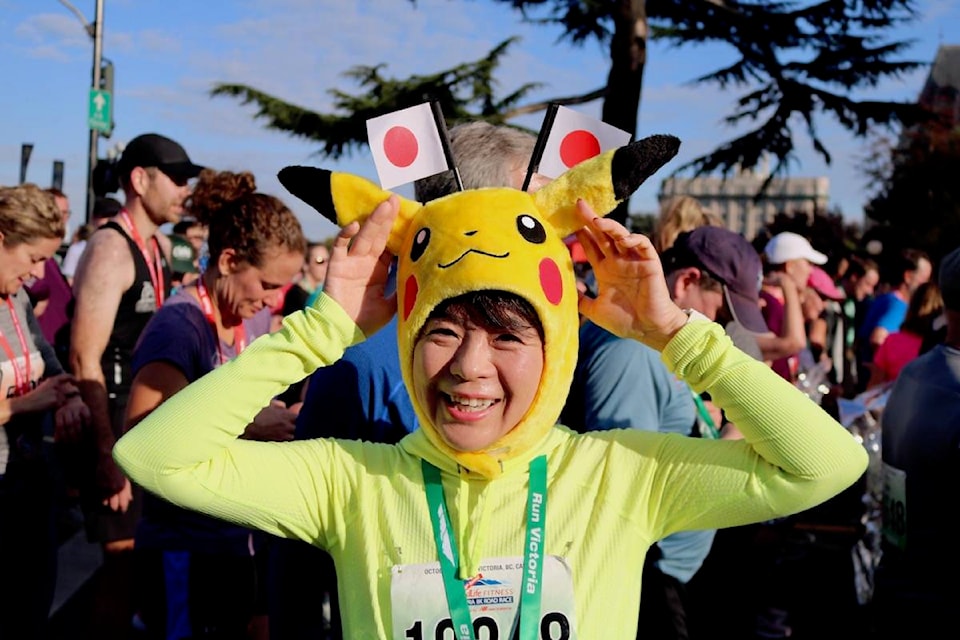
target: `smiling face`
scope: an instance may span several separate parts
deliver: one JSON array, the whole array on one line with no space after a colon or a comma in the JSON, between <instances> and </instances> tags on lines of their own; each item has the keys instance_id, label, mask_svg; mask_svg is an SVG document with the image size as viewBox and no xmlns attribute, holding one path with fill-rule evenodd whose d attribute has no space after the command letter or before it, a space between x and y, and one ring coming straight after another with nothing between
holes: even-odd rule
<instances>
[{"instance_id":1,"label":"smiling face","mask_svg":"<svg viewBox=\"0 0 960 640\"><path fill-rule=\"evenodd\" d=\"M16 294L26 281L32 277L39 278L43 276L42 266L47 259L51 257L60 245L60 238L41 238L28 242L22 242L8 247L0 233L0 295L8 296Z\"/></svg>"},{"instance_id":2,"label":"smiling face","mask_svg":"<svg viewBox=\"0 0 960 640\"><path fill-rule=\"evenodd\" d=\"M527 304L515 299L509 302L498 296L479 297L478 301L467 301L465 296L453 305L445 304L427 321L415 346L413 358L413 382L418 402L430 416L439 434L450 447L458 451L479 451L488 449L514 428L528 411L536 396L543 370L543 343L538 327L531 324L536 314ZM509 305L521 307L522 313Z\"/></svg>"},{"instance_id":3,"label":"smiling face","mask_svg":"<svg viewBox=\"0 0 960 640\"><path fill-rule=\"evenodd\" d=\"M410 225L398 252L398 336L403 374L425 433L435 444L452 455L462 466L486 474L496 473L500 462L528 449L554 425L570 386L577 350L577 294L569 251L550 223L542 217L529 193L508 189L488 189L454 194L426 204ZM493 323L480 319L487 316L447 314L447 301L478 292L513 295L530 309L525 322ZM489 303L480 305L486 315Z\"/></svg>"}]
</instances>

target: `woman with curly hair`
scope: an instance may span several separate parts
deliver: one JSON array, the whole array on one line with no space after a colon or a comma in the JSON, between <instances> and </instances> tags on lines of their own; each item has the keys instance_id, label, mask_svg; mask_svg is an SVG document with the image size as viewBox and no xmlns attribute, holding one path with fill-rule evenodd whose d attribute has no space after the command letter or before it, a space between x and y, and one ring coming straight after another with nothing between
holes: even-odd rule
<instances>
[{"instance_id":1,"label":"woman with curly hair","mask_svg":"<svg viewBox=\"0 0 960 640\"><path fill-rule=\"evenodd\" d=\"M178 391L241 352L249 343L270 330L270 308L276 304L283 288L301 269L306 243L301 227L293 213L277 198L257 192L253 174L203 170L189 203L190 213L208 228L209 260L196 283L186 286L169 298L146 327L135 350L132 364L134 375L127 411L127 428L132 427ZM136 537L142 620L152 638L208 637L227 638L257 637L255 629L266 628L260 617L263 596L261 591L263 543L251 530L184 510L153 495L147 495ZM295 413L276 404L264 408L245 429L245 439L275 441L292 439Z\"/></svg>"}]
</instances>

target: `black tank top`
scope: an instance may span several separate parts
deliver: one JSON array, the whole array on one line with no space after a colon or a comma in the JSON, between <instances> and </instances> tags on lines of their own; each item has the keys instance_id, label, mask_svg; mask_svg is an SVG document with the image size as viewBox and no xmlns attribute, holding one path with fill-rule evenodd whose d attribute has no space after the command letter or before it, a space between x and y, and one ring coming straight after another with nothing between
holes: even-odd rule
<instances>
[{"instance_id":1,"label":"black tank top","mask_svg":"<svg viewBox=\"0 0 960 640\"><path fill-rule=\"evenodd\" d=\"M132 286L125 291L121 298L109 340L101 362L108 393L126 395L129 391L131 381L131 367L132 355L135 344L145 326L157 309L155 293L148 266L138 246L121 225L114 221L102 225L101 229L112 229L122 234L128 243L135 267L135 277ZM164 287L171 281L171 272L165 256L161 255Z\"/></svg>"}]
</instances>

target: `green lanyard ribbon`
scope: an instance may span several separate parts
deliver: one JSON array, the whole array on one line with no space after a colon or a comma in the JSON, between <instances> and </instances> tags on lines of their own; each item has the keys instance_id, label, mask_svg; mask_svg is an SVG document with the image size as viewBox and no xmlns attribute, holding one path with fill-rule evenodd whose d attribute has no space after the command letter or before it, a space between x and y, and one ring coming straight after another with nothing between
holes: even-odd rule
<instances>
[{"instance_id":1,"label":"green lanyard ribbon","mask_svg":"<svg viewBox=\"0 0 960 640\"><path fill-rule=\"evenodd\" d=\"M721 439L721 434L700 395L691 389L691 393L696 407L701 428L701 437L709 439Z\"/></svg>"},{"instance_id":2,"label":"green lanyard ribbon","mask_svg":"<svg viewBox=\"0 0 960 640\"><path fill-rule=\"evenodd\" d=\"M539 456L530 462L526 520L525 550L522 571L520 603L520 640L536 640L539 636L539 628L542 590L543 551L545 540L545 520L547 504L547 462L545 456ZM441 572L449 610L457 640L475 640L473 625L463 581L458 579L459 567L459 555L443 493L440 470L423 459L422 471Z\"/></svg>"}]
</instances>

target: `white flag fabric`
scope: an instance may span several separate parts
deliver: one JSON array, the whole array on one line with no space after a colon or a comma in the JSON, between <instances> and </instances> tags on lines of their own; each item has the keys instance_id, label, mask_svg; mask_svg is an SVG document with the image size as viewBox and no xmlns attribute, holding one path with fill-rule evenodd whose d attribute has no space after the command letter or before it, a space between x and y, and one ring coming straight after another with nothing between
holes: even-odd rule
<instances>
[{"instance_id":1,"label":"white flag fabric","mask_svg":"<svg viewBox=\"0 0 960 640\"><path fill-rule=\"evenodd\" d=\"M439 132L429 102L420 105L393 112L367 121L368 140L382 188L388 189L439 173L448 169Z\"/></svg>"},{"instance_id":2,"label":"white flag fabric","mask_svg":"<svg viewBox=\"0 0 960 640\"><path fill-rule=\"evenodd\" d=\"M630 142L631 134L599 120L565 107L559 106L555 118L547 139L537 172L550 178L556 178L580 162L606 151L626 145Z\"/></svg>"}]
</instances>

